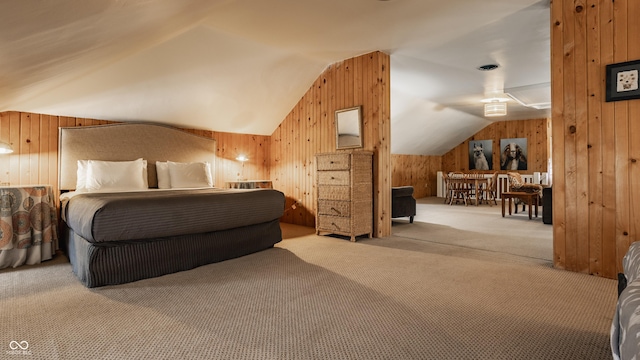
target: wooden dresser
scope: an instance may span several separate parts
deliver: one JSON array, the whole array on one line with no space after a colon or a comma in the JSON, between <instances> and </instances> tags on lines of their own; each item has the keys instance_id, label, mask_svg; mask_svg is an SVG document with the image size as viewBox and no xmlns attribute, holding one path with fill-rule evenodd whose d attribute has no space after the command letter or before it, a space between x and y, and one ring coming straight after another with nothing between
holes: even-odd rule
<instances>
[{"instance_id":1,"label":"wooden dresser","mask_svg":"<svg viewBox=\"0 0 640 360\"><path fill-rule=\"evenodd\" d=\"M373 233L372 170L372 152L364 151L340 152L316 154L317 209L316 214L316 231L318 235L323 232L349 236L351 241L356 241L356 236L368 234L371 239Z\"/></svg>"}]
</instances>

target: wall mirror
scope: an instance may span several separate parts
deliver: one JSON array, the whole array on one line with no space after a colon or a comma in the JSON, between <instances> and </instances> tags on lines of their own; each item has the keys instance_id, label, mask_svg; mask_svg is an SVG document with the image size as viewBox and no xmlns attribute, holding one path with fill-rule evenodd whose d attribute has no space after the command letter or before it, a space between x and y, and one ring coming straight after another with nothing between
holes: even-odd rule
<instances>
[{"instance_id":1,"label":"wall mirror","mask_svg":"<svg viewBox=\"0 0 640 360\"><path fill-rule=\"evenodd\" d=\"M363 147L362 132L362 123L361 106L354 107L335 111L336 133L336 148L340 149L359 148Z\"/></svg>"}]
</instances>

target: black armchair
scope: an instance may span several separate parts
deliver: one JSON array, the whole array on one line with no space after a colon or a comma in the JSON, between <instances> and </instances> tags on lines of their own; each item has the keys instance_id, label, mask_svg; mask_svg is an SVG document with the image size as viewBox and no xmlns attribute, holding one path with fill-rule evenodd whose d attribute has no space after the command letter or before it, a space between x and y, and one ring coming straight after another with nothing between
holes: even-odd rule
<instances>
[{"instance_id":1,"label":"black armchair","mask_svg":"<svg viewBox=\"0 0 640 360\"><path fill-rule=\"evenodd\" d=\"M410 217L410 223L413 223L414 216L416 215L416 201L413 196L414 188L411 186L404 186L400 187L392 187L392 218L405 217Z\"/></svg>"}]
</instances>

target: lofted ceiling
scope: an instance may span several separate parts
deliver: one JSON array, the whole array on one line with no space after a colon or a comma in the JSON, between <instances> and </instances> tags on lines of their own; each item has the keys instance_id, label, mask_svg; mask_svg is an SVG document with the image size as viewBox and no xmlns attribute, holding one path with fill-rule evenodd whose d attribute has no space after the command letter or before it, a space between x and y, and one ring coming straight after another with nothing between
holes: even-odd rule
<instances>
[{"instance_id":1,"label":"lofted ceiling","mask_svg":"<svg viewBox=\"0 0 640 360\"><path fill-rule=\"evenodd\" d=\"M44 1L24 0L0 2L0 111L10 110L120 121L151 121L183 127L229 132L270 135L327 66L338 61L378 50L391 55L391 150L397 154L442 155L493 121L549 117L549 109L538 109L509 100L507 117L484 118L482 99L496 92L518 93L532 102L550 102L550 65L549 0L302 0L103 0L99 1L69 0ZM495 71L479 71L479 66L492 63L500 65Z\"/></svg>"}]
</instances>

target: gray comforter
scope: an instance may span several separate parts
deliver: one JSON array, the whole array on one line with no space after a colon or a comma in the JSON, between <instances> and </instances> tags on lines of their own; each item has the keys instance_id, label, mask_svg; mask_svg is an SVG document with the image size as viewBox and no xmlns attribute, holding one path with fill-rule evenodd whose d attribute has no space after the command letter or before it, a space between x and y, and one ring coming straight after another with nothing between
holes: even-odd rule
<instances>
[{"instance_id":1,"label":"gray comforter","mask_svg":"<svg viewBox=\"0 0 640 360\"><path fill-rule=\"evenodd\" d=\"M191 234L196 234L229 229L267 222L280 218L284 213L285 198L282 192L271 189L239 190L207 189L192 189L190 190L176 190L141 192L105 193L91 193L79 194L69 199L62 210L68 226L77 234L92 243L155 238Z\"/></svg>"},{"instance_id":2,"label":"gray comforter","mask_svg":"<svg viewBox=\"0 0 640 360\"><path fill-rule=\"evenodd\" d=\"M624 279L626 280L626 287L620 293L612 324L611 335L611 345L613 358L617 360L631 360L640 358L640 247L640 241L631 244L623 260Z\"/></svg>"}]
</instances>

